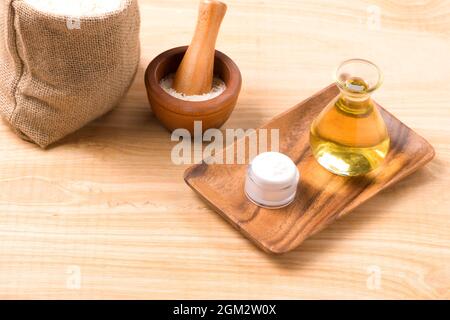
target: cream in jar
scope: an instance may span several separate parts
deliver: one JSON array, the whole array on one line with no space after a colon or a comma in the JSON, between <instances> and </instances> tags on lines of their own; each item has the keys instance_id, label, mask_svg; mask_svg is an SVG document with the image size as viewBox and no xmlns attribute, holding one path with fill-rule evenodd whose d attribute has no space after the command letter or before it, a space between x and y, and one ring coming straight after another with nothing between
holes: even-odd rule
<instances>
[{"instance_id":1,"label":"cream in jar","mask_svg":"<svg viewBox=\"0 0 450 320\"><path fill-rule=\"evenodd\" d=\"M255 157L249 166L245 186L245 192L248 198L254 203L259 206L272 209L281 208L290 204L295 198L300 177L300 174L294 162L287 156L278 152L266 152Z\"/></svg>"}]
</instances>

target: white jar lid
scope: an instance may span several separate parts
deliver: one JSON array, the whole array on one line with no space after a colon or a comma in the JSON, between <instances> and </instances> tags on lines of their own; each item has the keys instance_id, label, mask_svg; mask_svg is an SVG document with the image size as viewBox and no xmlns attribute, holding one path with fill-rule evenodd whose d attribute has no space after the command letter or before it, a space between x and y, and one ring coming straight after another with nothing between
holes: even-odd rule
<instances>
[{"instance_id":1,"label":"white jar lid","mask_svg":"<svg viewBox=\"0 0 450 320\"><path fill-rule=\"evenodd\" d=\"M287 205L294 200L297 190L298 183L300 178L299 172L294 162L286 155L276 152L268 152L258 155L250 164L246 180L245 191L249 199L258 205L265 207L276 208L282 207Z\"/></svg>"}]
</instances>

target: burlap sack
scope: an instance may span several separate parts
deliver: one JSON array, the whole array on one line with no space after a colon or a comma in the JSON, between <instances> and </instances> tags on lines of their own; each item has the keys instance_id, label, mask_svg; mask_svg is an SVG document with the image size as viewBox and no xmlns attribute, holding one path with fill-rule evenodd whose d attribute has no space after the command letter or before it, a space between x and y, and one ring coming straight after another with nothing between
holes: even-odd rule
<instances>
[{"instance_id":1,"label":"burlap sack","mask_svg":"<svg viewBox=\"0 0 450 320\"><path fill-rule=\"evenodd\" d=\"M115 106L127 91L134 77L139 61L139 30L140 20L137 0L124 0L125 5L123 10L96 17L76 19L72 17L55 16L37 11L21 0L1 0L0 23L0 112L4 118L21 137L44 147L75 131L92 120L106 113Z\"/></svg>"}]
</instances>

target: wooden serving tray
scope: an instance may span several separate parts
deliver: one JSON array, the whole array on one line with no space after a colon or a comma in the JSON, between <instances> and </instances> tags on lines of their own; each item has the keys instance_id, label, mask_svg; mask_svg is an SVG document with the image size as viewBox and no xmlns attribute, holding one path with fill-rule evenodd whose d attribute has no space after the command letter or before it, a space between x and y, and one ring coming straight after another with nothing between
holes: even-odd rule
<instances>
[{"instance_id":1,"label":"wooden serving tray","mask_svg":"<svg viewBox=\"0 0 450 320\"><path fill-rule=\"evenodd\" d=\"M299 246L305 239L318 232L337 219L343 216L384 189L415 171L434 158L434 149L428 142L380 106L380 111L387 125L391 138L391 149L383 166L365 176L351 178L334 175L320 166L311 153L309 143L309 132L311 123L321 111L340 91L335 85L331 85L310 98L275 118L261 128L276 128L280 130L280 151L291 157L297 165L301 173L299 191L293 204L285 208L274 210L259 208L247 199L244 193L244 183L246 175L247 165L208 165L204 163L190 167L185 173L185 181L194 190L222 216L254 243L265 251L278 254L290 251Z\"/></svg>"}]
</instances>

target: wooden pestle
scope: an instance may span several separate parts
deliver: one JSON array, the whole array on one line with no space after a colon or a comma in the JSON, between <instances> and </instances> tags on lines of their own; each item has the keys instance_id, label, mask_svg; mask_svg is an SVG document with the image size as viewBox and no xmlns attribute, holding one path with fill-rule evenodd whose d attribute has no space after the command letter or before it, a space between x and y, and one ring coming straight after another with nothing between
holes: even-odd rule
<instances>
[{"instance_id":1,"label":"wooden pestle","mask_svg":"<svg viewBox=\"0 0 450 320\"><path fill-rule=\"evenodd\" d=\"M210 92L212 88L214 68L215 48L217 38L221 23L226 13L227 9L226 4L216 0L203 0L200 4L198 21L193 39L176 73L173 86L176 91L187 95L202 95Z\"/></svg>"}]
</instances>

